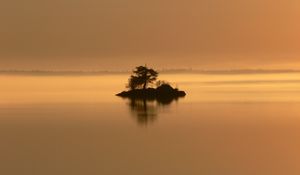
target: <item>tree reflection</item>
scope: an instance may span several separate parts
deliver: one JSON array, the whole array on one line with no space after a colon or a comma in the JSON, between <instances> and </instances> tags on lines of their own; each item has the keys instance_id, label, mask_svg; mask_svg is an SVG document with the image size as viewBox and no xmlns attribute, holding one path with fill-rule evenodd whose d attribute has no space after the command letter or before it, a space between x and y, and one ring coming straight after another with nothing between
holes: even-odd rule
<instances>
[{"instance_id":1,"label":"tree reflection","mask_svg":"<svg viewBox=\"0 0 300 175\"><path fill-rule=\"evenodd\" d=\"M154 122L158 117L160 112L167 107L170 106L171 103L175 101L175 102L178 101L178 98L156 98L152 99L146 98L125 98L129 100L128 106L129 105L132 116L135 118L139 125L141 125L145 126Z\"/></svg>"},{"instance_id":2,"label":"tree reflection","mask_svg":"<svg viewBox=\"0 0 300 175\"><path fill-rule=\"evenodd\" d=\"M151 123L156 120L158 112L157 106L156 105L154 101L150 101L146 99L128 99L130 100L129 105L130 103L130 109L133 115L136 119L138 123L142 125L146 125L149 123Z\"/></svg>"}]
</instances>

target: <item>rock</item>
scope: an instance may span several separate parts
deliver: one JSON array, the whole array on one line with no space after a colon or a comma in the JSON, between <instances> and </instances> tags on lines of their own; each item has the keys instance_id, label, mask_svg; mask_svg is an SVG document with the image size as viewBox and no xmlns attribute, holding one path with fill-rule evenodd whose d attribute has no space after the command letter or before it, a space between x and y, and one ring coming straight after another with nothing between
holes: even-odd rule
<instances>
[{"instance_id":1,"label":"rock","mask_svg":"<svg viewBox=\"0 0 300 175\"><path fill-rule=\"evenodd\" d=\"M171 86L167 84L163 84L157 88L137 89L128 91L124 91L118 94L116 94L117 96L131 98L138 98L155 99L169 99L181 97L183 97L187 94L183 91L180 91L177 89L172 88Z\"/></svg>"}]
</instances>

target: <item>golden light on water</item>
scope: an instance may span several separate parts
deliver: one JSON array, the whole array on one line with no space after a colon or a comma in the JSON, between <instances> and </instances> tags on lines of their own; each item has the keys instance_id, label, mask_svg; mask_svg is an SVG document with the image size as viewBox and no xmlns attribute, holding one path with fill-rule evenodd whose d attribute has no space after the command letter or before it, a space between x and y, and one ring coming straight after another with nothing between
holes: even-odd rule
<instances>
[{"instance_id":1,"label":"golden light on water","mask_svg":"<svg viewBox=\"0 0 300 175\"><path fill-rule=\"evenodd\" d=\"M72 174L81 175L90 172L90 174L123 174L127 175L150 174L169 174L180 175L188 172L192 175L205 174L230 174L234 175L273 174L278 173L292 175L299 173L299 153L300 99L300 83L298 78L300 74L168 74L161 73L160 80L171 80L171 84L187 92L187 97L166 105L153 102L138 101L134 106L129 100L119 98L114 95L123 90L128 76L128 74L92 76L23 76L1 75L0 81L4 83L0 87L0 136L1 145L0 172L31 175L33 171L39 174L46 172L53 174ZM148 167L154 162L160 162L155 166Z\"/></svg>"},{"instance_id":2,"label":"golden light on water","mask_svg":"<svg viewBox=\"0 0 300 175\"><path fill-rule=\"evenodd\" d=\"M232 74L219 75L205 74L161 74L159 79L166 80L173 80L169 83L173 85L186 90L189 95L183 100L186 102L220 102L224 101L231 102L281 102L283 101L296 102L300 101L300 74L294 73L286 73L284 74ZM128 76L126 73L122 75L81 76L10 76L0 75L0 81L5 83L0 86L1 104L20 103L40 103L63 102L96 102L107 101L114 102L118 100L114 95L125 88L126 81Z\"/></svg>"}]
</instances>

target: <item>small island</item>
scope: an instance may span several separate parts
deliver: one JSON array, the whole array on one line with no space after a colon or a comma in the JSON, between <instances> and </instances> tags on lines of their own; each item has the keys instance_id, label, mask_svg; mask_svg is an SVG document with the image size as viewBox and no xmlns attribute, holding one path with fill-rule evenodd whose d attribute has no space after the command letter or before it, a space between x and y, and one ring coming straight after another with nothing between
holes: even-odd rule
<instances>
[{"instance_id":1,"label":"small island","mask_svg":"<svg viewBox=\"0 0 300 175\"><path fill-rule=\"evenodd\" d=\"M115 95L126 98L136 98L154 100L164 100L177 99L186 95L187 94L183 91L178 90L177 88L173 88L170 84L164 81L157 81L158 73L158 72L146 66L138 66L133 70L133 74L129 77L128 83L126 87L130 89L117 94ZM156 83L156 88L150 87L147 86L152 85Z\"/></svg>"}]
</instances>

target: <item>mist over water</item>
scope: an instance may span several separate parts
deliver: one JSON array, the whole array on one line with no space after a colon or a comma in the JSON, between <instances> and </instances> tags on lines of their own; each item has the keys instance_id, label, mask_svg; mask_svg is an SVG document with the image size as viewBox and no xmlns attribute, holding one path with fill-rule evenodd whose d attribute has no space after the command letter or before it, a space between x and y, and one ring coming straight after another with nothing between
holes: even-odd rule
<instances>
[{"instance_id":1,"label":"mist over water","mask_svg":"<svg viewBox=\"0 0 300 175\"><path fill-rule=\"evenodd\" d=\"M184 99L175 100L165 104L154 101L132 101L116 97L115 94L123 90L128 77L126 74L108 75L66 76L24 76L0 75L1 84L0 89L0 174L12 175L17 174L31 175L74 174L117 174L140 175L165 174L180 175L184 174L195 175L203 174L207 175L224 174L233 175L300 174L300 169L298 165L300 154L299 148L300 118L300 73L279 73L275 74L237 74L233 75L223 74L208 75L204 74L161 74L159 79L170 80L172 85L186 91L187 95Z\"/></svg>"},{"instance_id":2,"label":"mist over water","mask_svg":"<svg viewBox=\"0 0 300 175\"><path fill-rule=\"evenodd\" d=\"M189 95L182 101L186 103L189 102L276 102L296 102L300 101L300 73L280 73L274 74L269 73L265 74L160 74L160 80L168 80L175 87L185 90ZM11 104L56 103L77 103L120 102L120 100L113 95L125 89L125 85L127 81L129 74L106 74L104 75L87 75L83 76L77 75L70 75L42 76L28 75L24 76L20 75L0 75L0 80L2 83L0 89L0 96L1 94L0 104L5 105Z\"/></svg>"}]
</instances>

